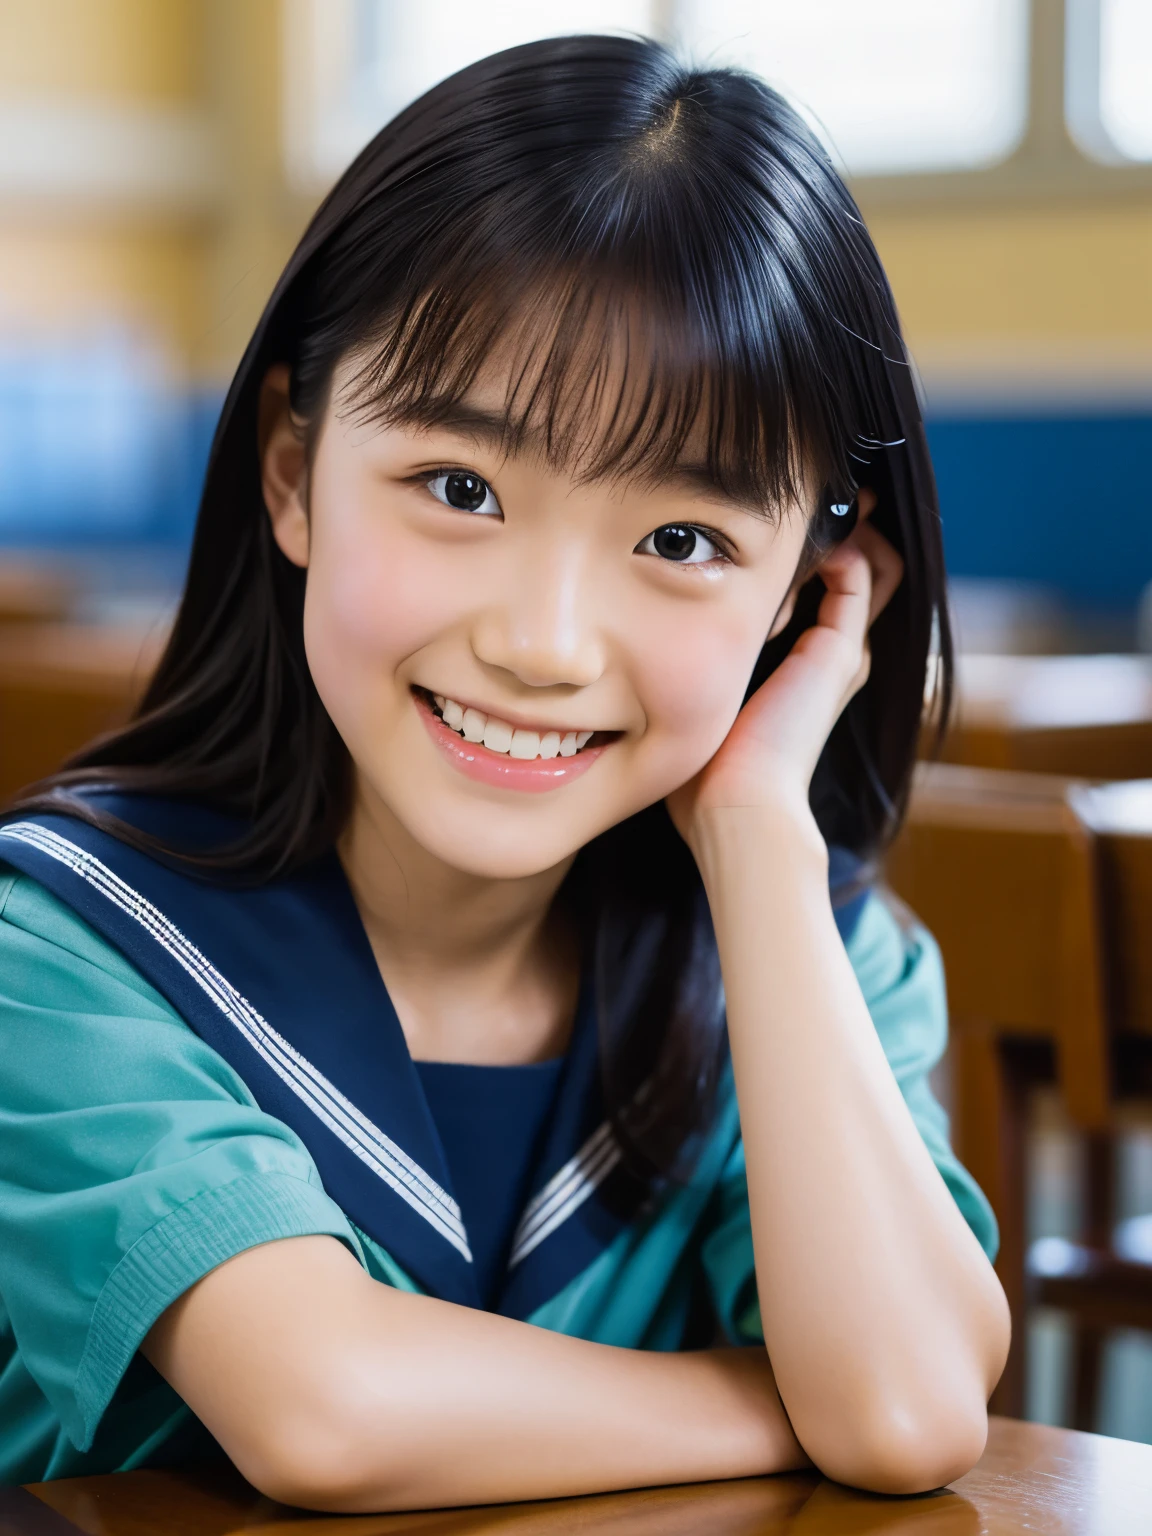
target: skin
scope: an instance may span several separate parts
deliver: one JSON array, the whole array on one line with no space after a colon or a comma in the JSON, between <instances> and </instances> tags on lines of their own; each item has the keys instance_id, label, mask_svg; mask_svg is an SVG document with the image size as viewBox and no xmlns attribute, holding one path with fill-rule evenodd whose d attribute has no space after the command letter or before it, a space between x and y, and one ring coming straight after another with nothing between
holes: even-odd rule
<instances>
[{"instance_id":1,"label":"skin","mask_svg":"<svg viewBox=\"0 0 1152 1536\"><path fill-rule=\"evenodd\" d=\"M868 628L902 577L898 555L864 520L819 569L827 590L817 622L743 710L744 686L767 635L786 624L800 582L806 513L791 506L772 519L703 491L692 477L659 486L588 482L531 454L502 455L477 422L429 431L365 425L343 406L352 364L340 371L309 462L281 368L268 374L263 403L264 493L280 550L308 572L304 638L315 683L355 762L356 802L340 854L414 1058L481 1063L536 1062L564 1050L576 1000L577 954L551 903L578 849L604 829L662 797L700 867L717 929L745 1148L765 1347L659 1355L590 1343L374 1283L334 1238L289 1239L239 1254L197 1283L154 1326L144 1350L251 1480L268 1494L315 1508L348 1511L515 1500L779 1471L813 1463L833 1479L898 1494L936 1487L968 1470L984 1448L987 1399L1007 1356L1008 1311L995 1275L933 1165L890 1072L831 913L825 847L808 808L808 781L834 720L868 675ZM417 685L528 728L619 732L582 778L542 795L490 786L463 776L434 745L412 694ZM666 523L708 528L727 557L684 566L662 560L645 541ZM501 515L464 512L438 502L429 482L444 468L465 469L489 482ZM503 383L496 368L469 399L479 416L498 407Z\"/></svg>"}]
</instances>

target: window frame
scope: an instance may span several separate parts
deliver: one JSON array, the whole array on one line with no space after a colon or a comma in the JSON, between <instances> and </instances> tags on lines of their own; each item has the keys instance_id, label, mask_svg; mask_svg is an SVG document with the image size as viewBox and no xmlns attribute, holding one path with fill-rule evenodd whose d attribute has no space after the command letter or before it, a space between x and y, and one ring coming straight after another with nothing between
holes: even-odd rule
<instances>
[{"instance_id":1,"label":"window frame","mask_svg":"<svg viewBox=\"0 0 1152 1536\"><path fill-rule=\"evenodd\" d=\"M852 187L869 207L942 204L1045 204L1059 198L1089 202L1126 201L1152 192L1152 163L1127 160L1114 155L1105 160L1087 152L1078 142L1068 121L1067 57L1068 9L1078 0L1029 0L1029 81L1025 131L1015 151L997 164L980 169L853 177Z\"/></svg>"}]
</instances>

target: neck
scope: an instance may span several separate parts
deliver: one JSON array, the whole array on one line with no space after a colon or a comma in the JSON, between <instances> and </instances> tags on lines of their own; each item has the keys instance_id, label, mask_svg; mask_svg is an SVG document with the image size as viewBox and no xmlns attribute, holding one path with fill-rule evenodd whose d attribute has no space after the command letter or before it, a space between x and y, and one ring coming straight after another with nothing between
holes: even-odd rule
<instances>
[{"instance_id":1,"label":"neck","mask_svg":"<svg viewBox=\"0 0 1152 1536\"><path fill-rule=\"evenodd\" d=\"M338 850L370 943L415 1059L505 1064L546 1059L564 1050L575 1004L580 967L575 938L555 906L555 896L573 860L524 878L497 881L449 866L414 840L381 802L361 790Z\"/></svg>"}]
</instances>

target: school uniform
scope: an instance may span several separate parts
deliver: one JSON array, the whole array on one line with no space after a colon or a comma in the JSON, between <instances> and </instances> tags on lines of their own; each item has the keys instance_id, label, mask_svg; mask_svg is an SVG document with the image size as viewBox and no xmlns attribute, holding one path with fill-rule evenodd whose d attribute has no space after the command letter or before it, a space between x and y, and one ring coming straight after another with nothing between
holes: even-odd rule
<instances>
[{"instance_id":1,"label":"school uniform","mask_svg":"<svg viewBox=\"0 0 1152 1536\"><path fill-rule=\"evenodd\" d=\"M205 1273L246 1248L281 1238L322 1233L338 1239L379 1282L480 1307L593 1341L669 1351L694 1343L761 1341L742 1142L730 1067L687 1181L645 1191L626 1170L601 1104L595 1010L587 977L564 1059L521 1069L413 1064L336 855L256 889L190 875L67 816L38 815L0 825L0 1483L174 1463L219 1450L174 1392L137 1352L154 1320ZM986 1200L955 1158L927 1076L946 1044L944 985L937 948L923 928L902 924L874 892L839 906L837 920L886 1055L928 1149L970 1226L991 1255L996 1227ZM103 803L136 823L184 842L213 824L207 813L137 797Z\"/></svg>"}]
</instances>

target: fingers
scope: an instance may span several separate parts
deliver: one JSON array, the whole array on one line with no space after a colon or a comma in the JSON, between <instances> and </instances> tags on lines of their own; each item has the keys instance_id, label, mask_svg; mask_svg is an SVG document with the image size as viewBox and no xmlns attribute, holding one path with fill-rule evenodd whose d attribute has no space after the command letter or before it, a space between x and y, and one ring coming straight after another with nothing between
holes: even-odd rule
<instances>
[{"instance_id":1,"label":"fingers","mask_svg":"<svg viewBox=\"0 0 1152 1536\"><path fill-rule=\"evenodd\" d=\"M857 649L863 647L871 619L873 584L872 568L867 555L855 534L829 554L817 568L826 590L817 612L817 626L836 630Z\"/></svg>"},{"instance_id":2,"label":"fingers","mask_svg":"<svg viewBox=\"0 0 1152 1536\"><path fill-rule=\"evenodd\" d=\"M903 579L904 571L903 559L893 545L875 529L866 524L860 524L853 535L869 564L871 571L872 591L869 616L869 626L887 605Z\"/></svg>"},{"instance_id":3,"label":"fingers","mask_svg":"<svg viewBox=\"0 0 1152 1536\"><path fill-rule=\"evenodd\" d=\"M876 505L876 494L867 487L859 492L859 521L851 536L827 555L817 568L830 596L834 593L840 598L860 595L867 580L868 602L865 630L888 604L903 578L904 562L895 547L867 522ZM837 601L828 609L828 620L841 628L840 619L858 620L857 604ZM822 607L820 621L824 622Z\"/></svg>"}]
</instances>

